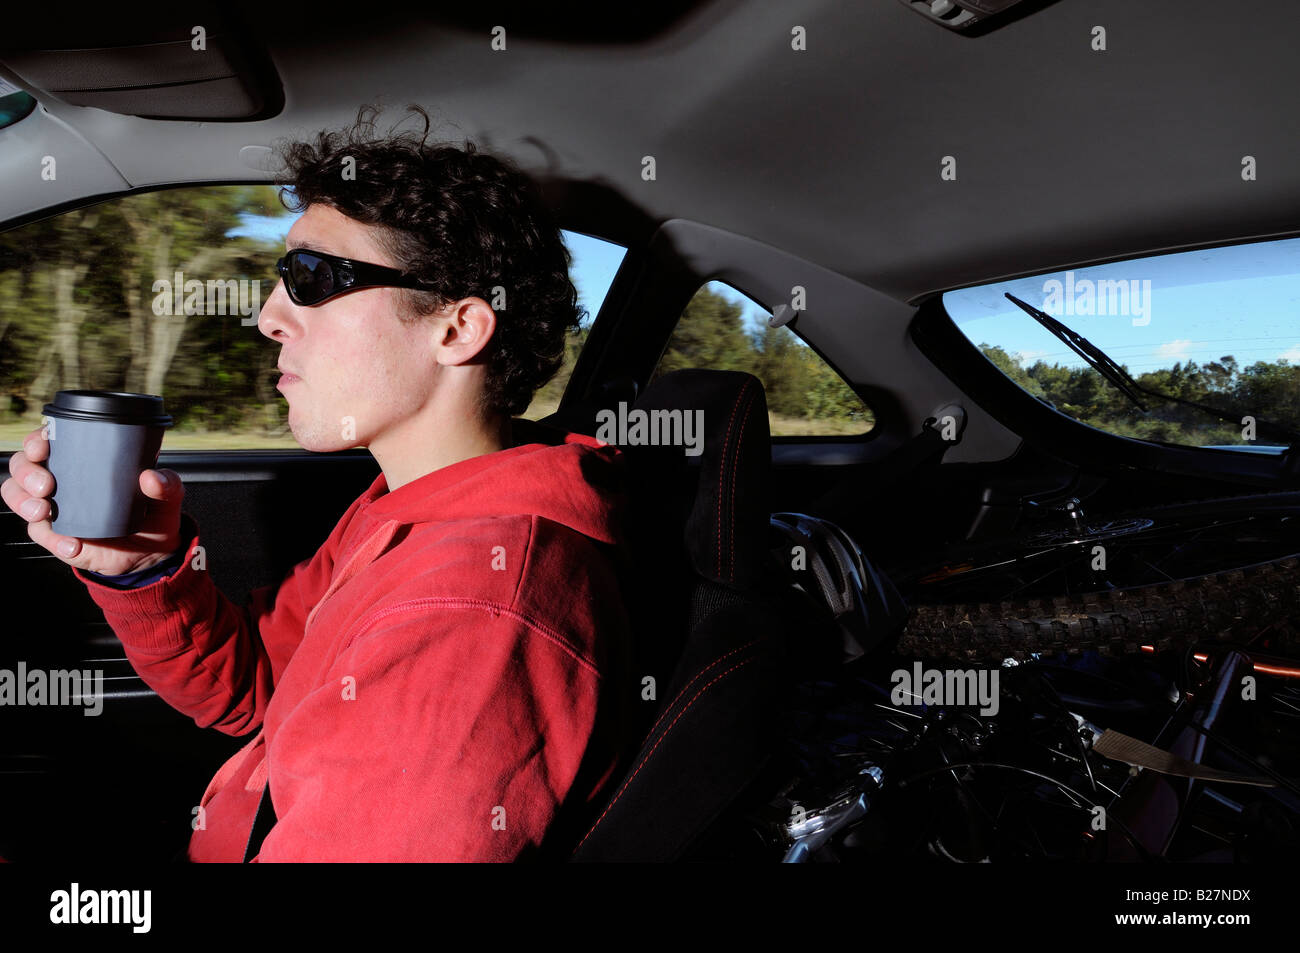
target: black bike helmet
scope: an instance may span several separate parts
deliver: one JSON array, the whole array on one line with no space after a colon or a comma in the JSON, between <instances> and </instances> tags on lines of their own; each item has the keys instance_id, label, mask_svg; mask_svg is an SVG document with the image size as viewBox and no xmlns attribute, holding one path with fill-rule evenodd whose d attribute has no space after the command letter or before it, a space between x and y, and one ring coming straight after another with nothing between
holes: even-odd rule
<instances>
[{"instance_id":1,"label":"black bike helmet","mask_svg":"<svg viewBox=\"0 0 1300 953\"><path fill-rule=\"evenodd\" d=\"M770 522L783 567L792 584L828 611L841 634L843 661L851 661L865 654L899 631L906 620L906 606L888 577L876 570L850 535L831 521L803 514L783 512L772 514ZM806 569L793 568L791 555L795 546L802 547L806 558Z\"/></svg>"}]
</instances>

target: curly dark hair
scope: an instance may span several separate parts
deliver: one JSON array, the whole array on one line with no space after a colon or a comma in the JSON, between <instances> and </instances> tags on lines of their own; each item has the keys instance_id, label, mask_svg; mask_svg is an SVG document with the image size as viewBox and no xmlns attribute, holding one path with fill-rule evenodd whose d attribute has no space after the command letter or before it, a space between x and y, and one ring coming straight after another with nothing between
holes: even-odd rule
<instances>
[{"instance_id":1,"label":"curly dark hair","mask_svg":"<svg viewBox=\"0 0 1300 953\"><path fill-rule=\"evenodd\" d=\"M400 289L401 320L409 325L459 299L476 295L493 307L504 289L504 308L496 308L497 329L481 357L489 366L480 411L518 416L563 364L567 331L577 330L582 316L569 274L570 258L559 230L531 179L507 161L480 151L471 141L459 148L449 144L427 144L431 119L419 105L406 108L424 118L424 132L375 135L379 106L363 105L350 129L320 132L313 141L292 141L279 149L285 167L277 178L282 205L297 213L318 202L375 229L376 239L401 269L428 281L429 290ZM354 177L344 177L346 158L354 161Z\"/></svg>"}]
</instances>

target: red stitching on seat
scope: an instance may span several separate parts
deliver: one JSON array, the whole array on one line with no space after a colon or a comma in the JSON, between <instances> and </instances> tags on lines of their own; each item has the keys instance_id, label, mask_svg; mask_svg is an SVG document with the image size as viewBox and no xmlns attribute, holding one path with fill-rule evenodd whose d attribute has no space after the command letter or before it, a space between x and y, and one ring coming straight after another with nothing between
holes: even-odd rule
<instances>
[{"instance_id":1,"label":"red stitching on seat","mask_svg":"<svg viewBox=\"0 0 1300 953\"><path fill-rule=\"evenodd\" d=\"M746 381L743 393L749 395L742 416L741 428L737 437L737 442L735 454L735 462L731 471L731 490L729 511L731 520L731 544L728 551L730 559L729 574L728 579L735 582L735 571L734 567L736 548L737 548L735 526L737 506L736 501L735 481L739 468L740 444L743 440L745 422L750 407L756 398L757 392L753 389L752 381Z\"/></svg>"},{"instance_id":2,"label":"red stitching on seat","mask_svg":"<svg viewBox=\"0 0 1300 953\"><path fill-rule=\"evenodd\" d=\"M664 709L662 713L647 734L647 738L653 735L661 723L668 715L678 700L682 698L694 683L701 678L711 669L722 663L727 657L742 651L758 643L760 639L755 639L730 651L719 657L698 671L682 688Z\"/></svg>"},{"instance_id":3,"label":"red stitching on seat","mask_svg":"<svg viewBox=\"0 0 1300 953\"><path fill-rule=\"evenodd\" d=\"M641 761L636 769L595 822L592 827L574 849L574 854L578 851L621 797L635 778L641 769L653 755L663 740L698 697L702 694L714 683L738 668L755 660L751 658L738 663L731 668L717 676L707 684L701 688L667 728L652 748Z\"/></svg>"},{"instance_id":4,"label":"red stitching on seat","mask_svg":"<svg viewBox=\"0 0 1300 953\"><path fill-rule=\"evenodd\" d=\"M746 393L752 386L753 378L745 381L733 404L732 412L728 424L720 466L718 492L719 496L718 509L718 517L716 529L717 541L716 549L717 557L715 568L717 575L721 576L722 572L722 515L724 507L722 496L724 479L729 459L727 453L731 440L731 434L734 428L737 411ZM734 511L731 520L734 538ZM734 468L732 483L734 491Z\"/></svg>"}]
</instances>

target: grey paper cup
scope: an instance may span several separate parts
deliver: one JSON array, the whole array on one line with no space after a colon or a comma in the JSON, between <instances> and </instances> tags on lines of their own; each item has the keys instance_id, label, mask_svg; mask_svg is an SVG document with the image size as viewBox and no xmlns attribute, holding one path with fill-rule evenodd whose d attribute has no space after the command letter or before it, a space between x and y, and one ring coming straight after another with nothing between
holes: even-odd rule
<instances>
[{"instance_id":1,"label":"grey paper cup","mask_svg":"<svg viewBox=\"0 0 1300 953\"><path fill-rule=\"evenodd\" d=\"M56 533L86 539L102 539L126 536L139 531L147 500L139 488L139 473L155 467L165 429L173 424L172 418L163 412L162 397L106 391L70 390L57 392L55 400L42 408L48 420L50 452L45 465L54 478L51 525Z\"/></svg>"}]
</instances>

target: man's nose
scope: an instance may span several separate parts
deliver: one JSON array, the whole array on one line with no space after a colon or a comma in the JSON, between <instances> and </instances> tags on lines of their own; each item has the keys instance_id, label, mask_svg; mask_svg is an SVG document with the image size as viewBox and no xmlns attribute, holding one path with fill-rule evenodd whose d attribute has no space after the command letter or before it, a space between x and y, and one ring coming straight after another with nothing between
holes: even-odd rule
<instances>
[{"instance_id":1,"label":"man's nose","mask_svg":"<svg viewBox=\"0 0 1300 953\"><path fill-rule=\"evenodd\" d=\"M257 325L261 333L272 340L287 336L295 326L293 315L294 308L281 278L260 310Z\"/></svg>"}]
</instances>

